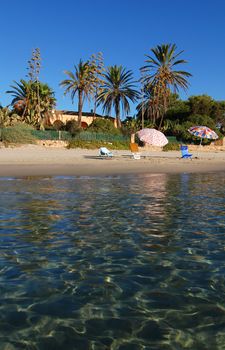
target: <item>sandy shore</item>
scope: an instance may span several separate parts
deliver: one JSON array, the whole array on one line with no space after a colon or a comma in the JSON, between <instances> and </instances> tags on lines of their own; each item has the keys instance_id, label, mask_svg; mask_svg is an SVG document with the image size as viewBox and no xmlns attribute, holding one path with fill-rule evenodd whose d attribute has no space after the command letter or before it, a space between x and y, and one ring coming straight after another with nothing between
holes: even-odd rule
<instances>
[{"instance_id":1,"label":"sandy shore","mask_svg":"<svg viewBox=\"0 0 225 350\"><path fill-rule=\"evenodd\" d=\"M180 159L180 152L155 152L145 151L141 152L141 160L136 160L132 159L130 151L113 151L114 156L113 159L102 158L98 156L98 150L69 149L61 148L47 147L35 145L28 145L26 146L11 148L0 148L0 176L9 177L34 176L75 175L79 176L100 175L107 175L145 173L161 173L206 172L225 171L225 151L211 152L202 152L201 149L193 153L193 160L185 159Z\"/></svg>"}]
</instances>

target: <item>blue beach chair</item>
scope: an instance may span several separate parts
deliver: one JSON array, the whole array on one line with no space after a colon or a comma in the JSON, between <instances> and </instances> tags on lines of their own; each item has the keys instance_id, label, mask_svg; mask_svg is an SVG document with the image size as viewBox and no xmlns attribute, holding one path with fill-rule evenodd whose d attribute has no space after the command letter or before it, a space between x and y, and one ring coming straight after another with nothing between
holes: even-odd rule
<instances>
[{"instance_id":1,"label":"blue beach chair","mask_svg":"<svg viewBox=\"0 0 225 350\"><path fill-rule=\"evenodd\" d=\"M99 150L99 155L102 156L109 157L113 157L113 153L109 151L106 147L101 147Z\"/></svg>"},{"instance_id":2,"label":"blue beach chair","mask_svg":"<svg viewBox=\"0 0 225 350\"><path fill-rule=\"evenodd\" d=\"M182 154L181 158L187 158L192 159L192 154L188 153L188 146L182 145L181 145L180 149Z\"/></svg>"}]
</instances>

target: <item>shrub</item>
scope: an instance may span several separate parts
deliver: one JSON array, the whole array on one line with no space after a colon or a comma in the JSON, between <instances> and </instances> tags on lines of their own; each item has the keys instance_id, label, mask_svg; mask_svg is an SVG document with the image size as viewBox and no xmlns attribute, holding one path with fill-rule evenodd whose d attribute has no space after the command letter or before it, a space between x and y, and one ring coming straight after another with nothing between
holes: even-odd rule
<instances>
[{"instance_id":1,"label":"shrub","mask_svg":"<svg viewBox=\"0 0 225 350\"><path fill-rule=\"evenodd\" d=\"M125 121L122 122L122 126L121 131L123 135L127 136L133 134L134 134L139 130L141 129L141 124L140 120L138 120L133 117L127 117Z\"/></svg>"},{"instance_id":2,"label":"shrub","mask_svg":"<svg viewBox=\"0 0 225 350\"><path fill-rule=\"evenodd\" d=\"M121 142L119 141L111 142L93 141L89 142L91 141L78 140L74 139L74 140L69 141L67 148L78 148L93 149L97 149L103 146L105 146L109 149L113 150L117 149L118 150L125 150L129 149L129 142Z\"/></svg>"},{"instance_id":3,"label":"shrub","mask_svg":"<svg viewBox=\"0 0 225 350\"><path fill-rule=\"evenodd\" d=\"M108 119L103 119L97 118L99 119L95 119L92 123L87 129L88 131L106 133L117 135L120 135L121 133L119 129L115 128L115 127L112 121Z\"/></svg>"},{"instance_id":4,"label":"shrub","mask_svg":"<svg viewBox=\"0 0 225 350\"><path fill-rule=\"evenodd\" d=\"M180 146L177 142L175 143L171 142L173 143L169 143L163 147L163 151L178 151L180 150Z\"/></svg>"},{"instance_id":5,"label":"shrub","mask_svg":"<svg viewBox=\"0 0 225 350\"><path fill-rule=\"evenodd\" d=\"M79 126L78 122L75 120L70 120L66 122L66 126L65 127L66 131L67 131L73 136L74 136L80 133L82 130Z\"/></svg>"},{"instance_id":6,"label":"shrub","mask_svg":"<svg viewBox=\"0 0 225 350\"><path fill-rule=\"evenodd\" d=\"M30 134L33 130L37 130L31 125L26 123L20 122L18 122L13 125L12 126L12 127L17 129L18 130L26 132L30 132Z\"/></svg>"},{"instance_id":7,"label":"shrub","mask_svg":"<svg viewBox=\"0 0 225 350\"><path fill-rule=\"evenodd\" d=\"M2 128L6 126L9 126L11 121L10 118L10 111L7 107L3 108L0 107L0 127Z\"/></svg>"},{"instance_id":8,"label":"shrub","mask_svg":"<svg viewBox=\"0 0 225 350\"><path fill-rule=\"evenodd\" d=\"M65 125L64 124L61 120L58 119L53 122L53 126L54 130L60 131L58 130L63 130Z\"/></svg>"},{"instance_id":9,"label":"shrub","mask_svg":"<svg viewBox=\"0 0 225 350\"><path fill-rule=\"evenodd\" d=\"M2 129L1 136L1 141L7 144L22 144L35 143L36 139L32 134L33 127L29 125L25 124L18 123L16 125Z\"/></svg>"},{"instance_id":10,"label":"shrub","mask_svg":"<svg viewBox=\"0 0 225 350\"><path fill-rule=\"evenodd\" d=\"M193 126L195 126L199 125L208 126L210 128L214 130L216 127L214 119L206 115L192 114L186 119L193 124L191 125Z\"/></svg>"}]
</instances>

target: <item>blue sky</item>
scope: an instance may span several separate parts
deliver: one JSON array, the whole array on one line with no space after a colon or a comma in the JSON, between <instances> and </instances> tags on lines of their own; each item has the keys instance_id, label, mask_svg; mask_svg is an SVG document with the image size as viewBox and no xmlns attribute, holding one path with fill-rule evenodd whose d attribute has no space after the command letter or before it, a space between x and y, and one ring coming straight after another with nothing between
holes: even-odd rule
<instances>
[{"instance_id":1,"label":"blue sky","mask_svg":"<svg viewBox=\"0 0 225 350\"><path fill-rule=\"evenodd\" d=\"M26 76L27 61L31 58L32 50L37 47L41 49L42 65L40 80L47 83L55 92L58 109L77 110L77 100L72 104L69 96L65 97L59 82L66 78L64 70L72 70L81 57L84 61L89 58L91 54L102 51L106 66L115 64L122 65L133 72L135 80L139 78L139 68L144 65L145 54L149 54L152 47L164 43L176 43L178 50L184 50L182 57L189 61L183 68L193 74L188 92L180 94L181 98L185 99L192 95L207 94L218 100L225 100L225 0L162 0L158 1L150 0L58 0L17 0L5 1L1 0L1 14L0 26L1 40L0 67L0 102L3 106L11 102L11 96L4 93L14 81L18 81ZM92 108L92 104L86 103L83 109L87 111ZM135 105L131 105L131 115L135 114Z\"/></svg>"}]
</instances>

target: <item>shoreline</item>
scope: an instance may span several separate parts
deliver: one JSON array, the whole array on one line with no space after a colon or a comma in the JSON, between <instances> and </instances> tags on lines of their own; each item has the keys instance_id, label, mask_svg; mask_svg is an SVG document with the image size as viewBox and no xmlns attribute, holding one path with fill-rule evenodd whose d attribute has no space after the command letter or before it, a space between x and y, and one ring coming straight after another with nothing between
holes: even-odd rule
<instances>
[{"instance_id":1,"label":"shoreline","mask_svg":"<svg viewBox=\"0 0 225 350\"><path fill-rule=\"evenodd\" d=\"M173 151L169 152L157 151L145 151L141 152L141 160L132 159L130 151L113 151L114 156L112 159L99 157L97 150L56 148L32 145L10 148L0 148L0 177L15 177L38 176L103 176L129 174L160 174L199 173L220 172L225 171L225 151L215 152L193 152L193 159L181 159L180 152Z\"/></svg>"}]
</instances>

